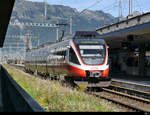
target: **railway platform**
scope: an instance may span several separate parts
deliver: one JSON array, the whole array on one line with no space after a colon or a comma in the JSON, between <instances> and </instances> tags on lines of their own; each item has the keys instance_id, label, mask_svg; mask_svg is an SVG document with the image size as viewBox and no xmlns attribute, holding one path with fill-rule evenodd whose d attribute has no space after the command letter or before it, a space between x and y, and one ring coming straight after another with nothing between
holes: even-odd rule
<instances>
[{"instance_id":1,"label":"railway platform","mask_svg":"<svg viewBox=\"0 0 150 115\"><path fill-rule=\"evenodd\" d=\"M44 112L44 109L32 98L29 94L28 95L26 91L17 84L9 74L4 67L0 65L0 112Z\"/></svg>"},{"instance_id":2,"label":"railway platform","mask_svg":"<svg viewBox=\"0 0 150 115\"><path fill-rule=\"evenodd\" d=\"M112 80L112 84L115 85L124 86L122 87L132 88L138 90L149 92L150 92L150 77L146 76L140 77L142 76L134 76L122 74L114 74L112 75L111 76Z\"/></svg>"}]
</instances>

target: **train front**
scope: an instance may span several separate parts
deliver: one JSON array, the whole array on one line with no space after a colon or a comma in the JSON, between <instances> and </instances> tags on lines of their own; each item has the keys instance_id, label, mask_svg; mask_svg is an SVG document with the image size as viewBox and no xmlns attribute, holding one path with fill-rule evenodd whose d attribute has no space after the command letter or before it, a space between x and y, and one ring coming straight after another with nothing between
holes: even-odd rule
<instances>
[{"instance_id":1,"label":"train front","mask_svg":"<svg viewBox=\"0 0 150 115\"><path fill-rule=\"evenodd\" d=\"M95 32L77 32L75 36L71 42L71 46L69 52L69 63L68 68L70 73L69 73L72 77L75 83L79 85L85 85L91 87L107 87L109 86L111 82L111 78L107 75L109 75L108 53L107 46L104 40L103 39L99 39L99 34Z\"/></svg>"}]
</instances>

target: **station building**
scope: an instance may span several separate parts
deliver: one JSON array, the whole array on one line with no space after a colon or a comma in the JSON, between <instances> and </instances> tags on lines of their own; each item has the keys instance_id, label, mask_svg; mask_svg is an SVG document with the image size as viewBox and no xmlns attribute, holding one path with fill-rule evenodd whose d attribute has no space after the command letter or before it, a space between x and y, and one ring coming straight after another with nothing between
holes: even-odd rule
<instances>
[{"instance_id":1,"label":"station building","mask_svg":"<svg viewBox=\"0 0 150 115\"><path fill-rule=\"evenodd\" d=\"M99 28L96 31L100 34L102 39L106 39L105 40L109 47L109 54L110 70L110 74L114 75L118 74L123 75L128 75L135 76L146 77L150 76L150 12L148 13L142 14L120 22Z\"/></svg>"}]
</instances>

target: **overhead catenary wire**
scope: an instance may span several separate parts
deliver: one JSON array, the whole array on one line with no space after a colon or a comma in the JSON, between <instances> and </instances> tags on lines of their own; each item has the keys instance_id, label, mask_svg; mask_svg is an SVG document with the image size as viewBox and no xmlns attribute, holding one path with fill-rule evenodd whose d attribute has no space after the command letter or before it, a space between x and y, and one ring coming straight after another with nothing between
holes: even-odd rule
<instances>
[{"instance_id":1,"label":"overhead catenary wire","mask_svg":"<svg viewBox=\"0 0 150 115\"><path fill-rule=\"evenodd\" d=\"M104 0L97 0L95 3L86 8L87 9L89 9L103 1Z\"/></svg>"},{"instance_id":2,"label":"overhead catenary wire","mask_svg":"<svg viewBox=\"0 0 150 115\"><path fill-rule=\"evenodd\" d=\"M79 15L80 15L86 11L87 10L98 4L102 1L104 0L97 0L97 1L88 7L86 8L82 11L81 11Z\"/></svg>"},{"instance_id":3,"label":"overhead catenary wire","mask_svg":"<svg viewBox=\"0 0 150 115\"><path fill-rule=\"evenodd\" d=\"M137 2L137 7L139 7L141 13L144 13L143 9L141 5L141 3L140 5L138 0L135 0L136 4Z\"/></svg>"}]
</instances>

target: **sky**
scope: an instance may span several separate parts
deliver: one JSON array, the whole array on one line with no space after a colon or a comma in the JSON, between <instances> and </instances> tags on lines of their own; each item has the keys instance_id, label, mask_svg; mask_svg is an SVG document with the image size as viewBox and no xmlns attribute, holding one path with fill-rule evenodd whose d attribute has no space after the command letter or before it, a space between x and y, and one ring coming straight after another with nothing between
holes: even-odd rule
<instances>
[{"instance_id":1,"label":"sky","mask_svg":"<svg viewBox=\"0 0 150 115\"><path fill-rule=\"evenodd\" d=\"M102 10L107 13L109 13L116 17L120 16L119 15L119 0L27 0L30 1L41 2L46 1L48 4L53 5L62 5L69 6L73 8L75 8L79 11L81 11L88 8L90 10ZM133 0L133 12L136 11L138 11L142 13L150 12L150 0ZM129 13L129 0L122 0L122 12L123 16L127 16Z\"/></svg>"}]
</instances>

